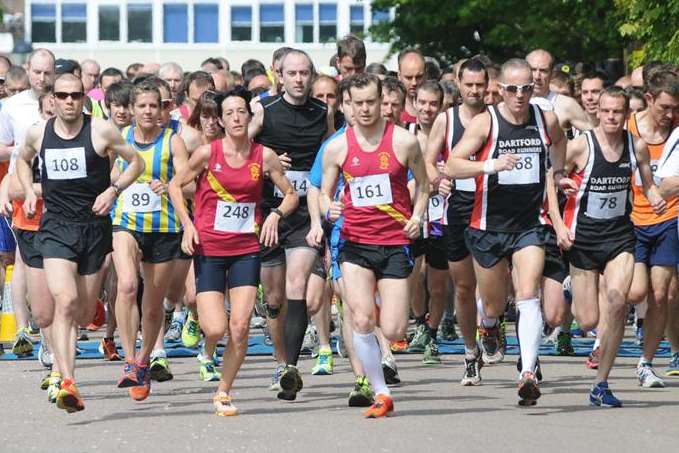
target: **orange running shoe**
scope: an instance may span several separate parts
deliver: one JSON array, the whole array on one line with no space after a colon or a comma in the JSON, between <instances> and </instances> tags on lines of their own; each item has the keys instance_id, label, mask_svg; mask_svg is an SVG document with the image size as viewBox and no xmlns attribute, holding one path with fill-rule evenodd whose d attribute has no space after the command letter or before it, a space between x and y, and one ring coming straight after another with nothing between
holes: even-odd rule
<instances>
[{"instance_id":1,"label":"orange running shoe","mask_svg":"<svg viewBox=\"0 0 679 453\"><path fill-rule=\"evenodd\" d=\"M406 352L408 348L408 343L407 339L404 338L404 339L393 342L392 341L390 345L392 352L401 353Z\"/></svg>"},{"instance_id":2,"label":"orange running shoe","mask_svg":"<svg viewBox=\"0 0 679 453\"><path fill-rule=\"evenodd\" d=\"M387 416L394 411L394 406L392 398L389 395L379 394L375 396L374 403L363 414L365 418L379 418Z\"/></svg>"},{"instance_id":3,"label":"orange running shoe","mask_svg":"<svg viewBox=\"0 0 679 453\"><path fill-rule=\"evenodd\" d=\"M97 299L96 304L96 308L95 315L91 323L86 326L86 330L91 331L97 331L106 321L106 312L104 303L101 299Z\"/></svg>"},{"instance_id":4,"label":"orange running shoe","mask_svg":"<svg viewBox=\"0 0 679 453\"><path fill-rule=\"evenodd\" d=\"M213 404L215 408L215 414L219 416L233 416L238 415L238 409L233 405L232 401L231 396L224 392L219 392L214 395L213 400Z\"/></svg>"},{"instance_id":5,"label":"orange running shoe","mask_svg":"<svg viewBox=\"0 0 679 453\"><path fill-rule=\"evenodd\" d=\"M137 376L139 383L139 385L133 387L127 388L131 398L136 401L142 401L148 398L150 392L151 380L148 365L142 366L137 365Z\"/></svg>"},{"instance_id":6,"label":"orange running shoe","mask_svg":"<svg viewBox=\"0 0 679 453\"><path fill-rule=\"evenodd\" d=\"M123 375L119 380L117 384L117 388L124 388L136 386L141 385L139 380L137 376L139 370L136 364L132 363L125 363Z\"/></svg>"},{"instance_id":7,"label":"orange running shoe","mask_svg":"<svg viewBox=\"0 0 679 453\"><path fill-rule=\"evenodd\" d=\"M598 347L592 351L588 357L585 364L587 368L596 370L597 368L598 370L600 355L600 347Z\"/></svg>"},{"instance_id":8,"label":"orange running shoe","mask_svg":"<svg viewBox=\"0 0 679 453\"><path fill-rule=\"evenodd\" d=\"M84 410L84 403L74 382L70 379L63 379L61 386L56 398L56 404L58 408L66 410L68 414Z\"/></svg>"},{"instance_id":9,"label":"orange running shoe","mask_svg":"<svg viewBox=\"0 0 679 453\"><path fill-rule=\"evenodd\" d=\"M108 361L120 361L121 357L117 350L114 339L112 338L104 338L101 340L101 344L100 348L102 352L103 350L104 359Z\"/></svg>"}]
</instances>

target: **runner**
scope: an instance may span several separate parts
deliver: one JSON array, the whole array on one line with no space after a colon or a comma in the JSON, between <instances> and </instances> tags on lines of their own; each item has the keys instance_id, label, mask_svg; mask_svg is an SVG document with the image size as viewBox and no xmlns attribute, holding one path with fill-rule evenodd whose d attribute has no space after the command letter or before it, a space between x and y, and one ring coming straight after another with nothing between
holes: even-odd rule
<instances>
[{"instance_id":1,"label":"runner","mask_svg":"<svg viewBox=\"0 0 679 453\"><path fill-rule=\"evenodd\" d=\"M122 81L111 85L106 92L105 100L105 104L109 113L108 118L117 128L121 130L125 127L130 125L132 120L132 115L130 109L130 97L133 86L130 82Z\"/></svg>"},{"instance_id":2,"label":"runner","mask_svg":"<svg viewBox=\"0 0 679 453\"><path fill-rule=\"evenodd\" d=\"M664 334L668 316L668 300L677 296L670 288L676 285L676 268L679 261L679 238L677 232L677 197L667 197L667 210L661 215L657 215L648 199L644 195L641 179L637 173L633 186L633 209L631 215L636 238L634 276L629 295L631 303L647 302L647 309L643 323L643 351L636 372L641 387L664 387L664 382L655 372L652 366L652 362ZM658 68L651 72L645 82L648 107L644 111L632 114L627 123L627 128L631 134L647 143L651 168L656 173L667 139L674 128L679 125L679 117L675 114L679 108L679 75L666 69ZM675 285L670 284L675 279Z\"/></svg>"},{"instance_id":3,"label":"runner","mask_svg":"<svg viewBox=\"0 0 679 453\"><path fill-rule=\"evenodd\" d=\"M132 185L117 198L111 213L113 228L113 259L117 276L116 319L125 356L124 372L118 383L118 388L129 388L130 397L138 402L146 399L150 391L150 380L149 361L163 321L161 305L165 294L165 288L173 270L174 259L177 255L181 240L181 228L173 206L167 196L167 185L172 176L186 164L188 157L184 143L170 128L161 127L161 94L157 86L145 81L134 87L130 100L135 119L134 125L123 130L122 135L130 146L145 160L145 170ZM143 292L140 314L137 304L140 261L143 275ZM139 352L135 354L135 346L141 318L142 341ZM116 164L120 173L126 169L126 164L118 160Z\"/></svg>"},{"instance_id":4,"label":"runner","mask_svg":"<svg viewBox=\"0 0 679 453\"><path fill-rule=\"evenodd\" d=\"M17 173L25 193L24 210L28 218L35 216L37 199L33 186L31 163L36 155L40 154L44 211L35 244L42 257L47 285L55 303L52 346L56 362L63 379L57 398L56 405L70 413L85 409L74 379L76 325L87 325L94 315L95 301L100 288L102 275L99 271L107 255L111 250L111 224L108 215L116 195L130 185L144 169L143 161L124 141L115 126L99 119L92 119L82 114L84 95L82 82L71 74L64 74L57 79L54 86L56 118L29 128L17 165ZM115 184L110 183L111 161L119 155L130 163Z\"/></svg>"},{"instance_id":5,"label":"runner","mask_svg":"<svg viewBox=\"0 0 679 453\"><path fill-rule=\"evenodd\" d=\"M483 364L481 354L476 341L477 320L475 291L476 283L472 259L464 240L464 233L469 225L474 200L475 180L471 178L456 180L454 192L452 182L439 169L437 164L440 160L447 161L453 148L457 145L473 118L485 110L484 101L488 84L488 78L485 66L477 59L471 59L464 62L459 68L459 85L462 98L462 104L439 114L430 133L425 156L425 163L430 181L439 195L447 200L446 221L446 249L449 273L454 287L455 311L464 341L465 353L464 361L465 369L461 384L466 386L481 384L480 370ZM493 356L498 346L489 341L483 349ZM488 334L488 329L481 328L481 341L492 340L493 336Z\"/></svg>"},{"instance_id":6,"label":"runner","mask_svg":"<svg viewBox=\"0 0 679 453\"><path fill-rule=\"evenodd\" d=\"M337 49L336 66L339 71L338 80L342 79L355 74L364 73L366 66L366 49L363 41L355 36L350 34L337 41Z\"/></svg>"},{"instance_id":7,"label":"runner","mask_svg":"<svg viewBox=\"0 0 679 453\"><path fill-rule=\"evenodd\" d=\"M195 71L185 78L183 83L184 89L183 88L184 103L177 108L173 113L173 117L185 123L187 123L195 106L203 93L208 90L215 90L214 82L210 74L204 71ZM173 100L177 98L172 97Z\"/></svg>"},{"instance_id":8,"label":"runner","mask_svg":"<svg viewBox=\"0 0 679 453\"><path fill-rule=\"evenodd\" d=\"M224 135L224 130L220 123L221 119L218 115L219 107L216 101L218 97L215 92L207 91L201 95L201 96L188 121L188 125L201 133L201 140L203 144L207 144L211 143L215 140L221 139Z\"/></svg>"},{"instance_id":9,"label":"runner","mask_svg":"<svg viewBox=\"0 0 679 453\"><path fill-rule=\"evenodd\" d=\"M215 351L217 342L229 328L229 342L224 350L221 380L213 400L217 416L236 415L238 411L232 402L230 393L233 382L247 352L249 325L255 301L260 272L259 258L260 242L272 247L278 239L278 221L296 209L298 197L285 176L277 155L270 149L254 143L248 137L248 124L251 116L249 95L241 87L214 98L218 114L226 128L227 136L202 146L192 154L188 166L171 181L169 191L184 229L182 244L184 252L195 257L198 310L206 340L205 353L210 358ZM277 188L285 194L280 205L272 210L262 224L261 205L264 173L268 175ZM192 220L184 204L182 189L193 182L197 177L195 221ZM231 310L227 317L224 307L225 294L229 299Z\"/></svg>"},{"instance_id":10,"label":"runner","mask_svg":"<svg viewBox=\"0 0 679 453\"><path fill-rule=\"evenodd\" d=\"M404 85L406 89L405 109L401 113L399 120L402 124L417 122L417 113L414 102L418 86L424 81L425 67L425 61L422 53L418 50L412 48L408 48L401 51L398 56L398 78Z\"/></svg>"},{"instance_id":11,"label":"runner","mask_svg":"<svg viewBox=\"0 0 679 453\"><path fill-rule=\"evenodd\" d=\"M504 103L488 107L488 112L475 116L447 162L447 173L454 178L466 178L475 177L476 189L470 225L465 232L465 238L474 260L474 268L482 301L480 314L482 327L497 332L498 318L504 314L511 266L517 278L514 282L516 305L521 315L521 322L517 330L521 346L522 368L519 383L519 405L532 406L540 396L535 370L543 323L539 297L539 288L543 269L546 234L540 214L544 198L547 157L551 161L556 172L561 172L564 158L565 138L553 113L544 111L528 102L534 86L531 68L525 60L511 58L501 68L500 85ZM561 189L569 189L573 183L559 174L555 182ZM477 161L469 160L474 155Z\"/></svg>"},{"instance_id":12,"label":"runner","mask_svg":"<svg viewBox=\"0 0 679 453\"><path fill-rule=\"evenodd\" d=\"M326 149L321 194L321 208L331 222L343 215L342 236L343 242L339 259L343 275L352 285L345 285L346 302L353 312L353 345L376 395L375 402L364 414L368 418L387 416L395 408L383 375L380 350L374 330L378 322L385 336L391 340L402 338L406 331L408 318L408 277L413 265L409 247L410 241L418 236L428 197L428 184L419 146L416 138L381 118L380 110L381 82L374 74L360 74L351 78L350 90L352 109L357 124L347 130L346 140L339 139L330 143ZM407 169L413 171L417 184L417 198L413 209L407 187ZM344 187L343 201L332 201L340 170L348 182ZM375 310L375 288L379 294L381 301L379 320Z\"/></svg>"},{"instance_id":13,"label":"runner","mask_svg":"<svg viewBox=\"0 0 679 453\"><path fill-rule=\"evenodd\" d=\"M158 77L168 83L170 90L171 98L176 101L180 91L183 78L183 71L181 66L173 62L168 62L163 64L162 64L158 72Z\"/></svg>"},{"instance_id":14,"label":"runner","mask_svg":"<svg viewBox=\"0 0 679 453\"><path fill-rule=\"evenodd\" d=\"M383 118L397 125L402 125L404 124L401 119L404 113L406 98L406 87L400 80L394 77L387 77L382 81L383 87L383 92L381 104L381 114Z\"/></svg>"},{"instance_id":15,"label":"runner","mask_svg":"<svg viewBox=\"0 0 679 453\"><path fill-rule=\"evenodd\" d=\"M262 252L262 284L269 311L267 315L275 348L278 365L274 373L272 389L277 390L280 379L279 399L294 400L304 384L296 366L308 323L306 292L308 277L320 252L306 243L306 236L310 228L310 221L306 200L309 171L322 141L333 131L331 117L325 104L309 96L314 70L311 60L305 52L291 49L281 60L281 77L284 89L282 95L267 97L254 107L254 116L249 133L257 142L274 150L284 163L286 174L300 198L300 204L297 210L280 223L278 247L265 247ZM280 203L282 194L266 182L263 206L266 214ZM287 310L283 320L277 318L284 306Z\"/></svg>"}]
</instances>

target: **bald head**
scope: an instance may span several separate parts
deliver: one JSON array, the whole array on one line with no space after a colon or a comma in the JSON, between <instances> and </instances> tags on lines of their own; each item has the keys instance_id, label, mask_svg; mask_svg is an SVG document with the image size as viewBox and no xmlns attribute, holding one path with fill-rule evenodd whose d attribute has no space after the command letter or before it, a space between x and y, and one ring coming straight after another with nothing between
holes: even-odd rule
<instances>
[{"instance_id":1,"label":"bald head","mask_svg":"<svg viewBox=\"0 0 679 453\"><path fill-rule=\"evenodd\" d=\"M532 72L533 80L535 84L534 95L544 97L548 95L554 61L553 56L547 51L543 49L536 49L527 54L525 61L527 62Z\"/></svg>"},{"instance_id":2,"label":"bald head","mask_svg":"<svg viewBox=\"0 0 679 453\"><path fill-rule=\"evenodd\" d=\"M643 75L643 66L639 66L633 70L630 76L631 81L631 85L637 88L643 88L644 84Z\"/></svg>"},{"instance_id":3,"label":"bald head","mask_svg":"<svg viewBox=\"0 0 679 453\"><path fill-rule=\"evenodd\" d=\"M90 59L86 59L81 62L81 80L82 80L85 92L88 92L94 88L95 88L99 80L101 69L99 64L94 60Z\"/></svg>"},{"instance_id":4,"label":"bald head","mask_svg":"<svg viewBox=\"0 0 679 453\"><path fill-rule=\"evenodd\" d=\"M140 69L140 73L157 75L159 71L160 67L160 64L156 63L147 63Z\"/></svg>"},{"instance_id":5,"label":"bald head","mask_svg":"<svg viewBox=\"0 0 679 453\"><path fill-rule=\"evenodd\" d=\"M398 67L399 71L398 76L400 81L405 85L407 92L407 97L410 103L415 98L417 90L424 78L425 70L425 60L421 53L414 49L406 49L399 54L398 59Z\"/></svg>"},{"instance_id":6,"label":"bald head","mask_svg":"<svg viewBox=\"0 0 679 453\"><path fill-rule=\"evenodd\" d=\"M57 76L54 83L54 92L65 91L60 88L67 85L71 87L74 83L80 86L80 90L83 90L82 80L73 74L69 73L65 73Z\"/></svg>"},{"instance_id":7,"label":"bald head","mask_svg":"<svg viewBox=\"0 0 679 453\"><path fill-rule=\"evenodd\" d=\"M615 86L625 89L632 85L632 80L630 76L624 76L620 78L615 82Z\"/></svg>"},{"instance_id":8,"label":"bald head","mask_svg":"<svg viewBox=\"0 0 679 453\"><path fill-rule=\"evenodd\" d=\"M27 65L30 85L36 97L45 92L52 83L55 71L55 61L54 54L47 49L40 48L33 51L29 56L27 60Z\"/></svg>"}]
</instances>

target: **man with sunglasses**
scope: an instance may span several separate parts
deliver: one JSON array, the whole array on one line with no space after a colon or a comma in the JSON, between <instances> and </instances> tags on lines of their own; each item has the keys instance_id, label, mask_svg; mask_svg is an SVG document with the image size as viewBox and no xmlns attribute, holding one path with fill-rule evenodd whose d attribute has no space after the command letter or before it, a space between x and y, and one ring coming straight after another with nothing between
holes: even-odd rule
<instances>
[{"instance_id":1,"label":"man with sunglasses","mask_svg":"<svg viewBox=\"0 0 679 453\"><path fill-rule=\"evenodd\" d=\"M547 177L547 159L551 160L555 173L556 187L570 191L574 186L573 182L563 177L566 140L555 115L529 103L534 85L530 65L523 59L510 59L502 67L499 85L504 101L496 106L488 106L487 111L474 117L448 160L446 171L453 178L475 178L476 190L469 228L465 232L465 238L473 258L476 277L482 301L480 311L482 326L495 327L505 310L511 265L517 278L514 283L516 304L521 316L518 333L521 345L522 368L519 383L519 405L532 406L540 396L537 378L534 373L542 334L543 323L539 297L539 289L544 265L546 232L541 214Z\"/></svg>"},{"instance_id":2,"label":"man with sunglasses","mask_svg":"<svg viewBox=\"0 0 679 453\"><path fill-rule=\"evenodd\" d=\"M474 202L475 180L471 178L452 181L439 169L437 162L441 159L446 162L451 151L461 139L466 129L475 117L485 111L485 101L489 80L487 68L480 60L474 58L464 61L459 70L459 86L463 104L451 108L438 115L430 133L425 156L425 163L430 181L439 195L447 199L447 207L445 219L446 252L449 274L454 283L455 299L455 311L465 344L465 370L461 384L467 386L481 384L480 370L483 364L481 352L476 341L476 330L477 326L475 293L476 283L471 256L464 239L464 233L469 225ZM483 350L492 357L498 353L499 326L493 325L494 330L488 326L481 326L480 333L481 341L487 343Z\"/></svg>"},{"instance_id":3,"label":"man with sunglasses","mask_svg":"<svg viewBox=\"0 0 679 453\"><path fill-rule=\"evenodd\" d=\"M111 123L82 114L85 94L81 80L71 74L63 74L55 81L54 90L56 118L36 124L29 129L16 164L18 177L25 193L23 209L28 219L35 215L37 199L33 186L32 162L36 155L40 154L44 211L34 244L42 256L46 280L55 305L52 323L52 346L56 362L63 379L56 401L58 407L70 413L83 410L84 405L74 381L76 325L87 325L94 316L95 303L103 278L102 267L108 253L112 251L110 210L115 197L132 183L144 169L144 164L139 155L124 141L119 132ZM110 182L111 164L119 155L129 163L115 184Z\"/></svg>"},{"instance_id":4,"label":"man with sunglasses","mask_svg":"<svg viewBox=\"0 0 679 453\"><path fill-rule=\"evenodd\" d=\"M531 103L537 104L544 110L553 111L556 115L563 130L566 131L572 128L582 131L589 130L593 127L586 114L576 100L570 97L557 94L549 89L554 62L554 58L548 51L541 49L535 49L526 56L526 60L530 66L532 71L533 79L535 85L532 94Z\"/></svg>"}]
</instances>

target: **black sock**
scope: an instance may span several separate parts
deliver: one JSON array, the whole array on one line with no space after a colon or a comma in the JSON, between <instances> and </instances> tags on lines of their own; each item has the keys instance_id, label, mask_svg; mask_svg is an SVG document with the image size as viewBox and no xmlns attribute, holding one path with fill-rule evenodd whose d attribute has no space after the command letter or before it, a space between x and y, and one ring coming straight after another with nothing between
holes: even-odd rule
<instances>
[{"instance_id":1,"label":"black sock","mask_svg":"<svg viewBox=\"0 0 679 453\"><path fill-rule=\"evenodd\" d=\"M288 299L288 307L284 327L284 338L286 350L286 360L287 364L296 365L299 357L308 323L308 318L306 300Z\"/></svg>"},{"instance_id":2,"label":"black sock","mask_svg":"<svg viewBox=\"0 0 679 453\"><path fill-rule=\"evenodd\" d=\"M415 316L415 321L417 326L419 326L425 324L426 320L426 314L425 314L421 316Z\"/></svg>"},{"instance_id":3,"label":"black sock","mask_svg":"<svg viewBox=\"0 0 679 453\"><path fill-rule=\"evenodd\" d=\"M644 320L644 318L637 318L636 325L637 328L643 328Z\"/></svg>"},{"instance_id":4,"label":"black sock","mask_svg":"<svg viewBox=\"0 0 679 453\"><path fill-rule=\"evenodd\" d=\"M435 328L428 324L427 323L427 327L429 332L430 337L432 340L436 340L437 336L438 328Z\"/></svg>"}]
</instances>

